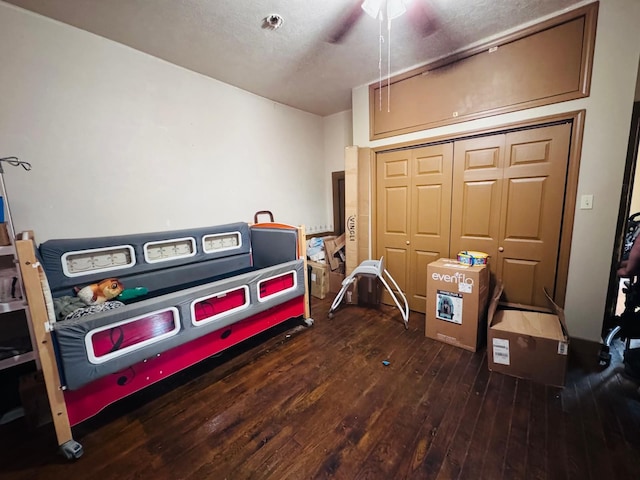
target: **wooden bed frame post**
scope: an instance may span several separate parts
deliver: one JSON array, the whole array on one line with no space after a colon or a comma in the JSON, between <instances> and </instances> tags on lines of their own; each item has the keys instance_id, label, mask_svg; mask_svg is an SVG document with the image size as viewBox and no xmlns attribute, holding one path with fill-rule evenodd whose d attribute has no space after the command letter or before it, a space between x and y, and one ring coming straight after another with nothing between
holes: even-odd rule
<instances>
[{"instance_id":1,"label":"wooden bed frame post","mask_svg":"<svg viewBox=\"0 0 640 480\"><path fill-rule=\"evenodd\" d=\"M49 324L49 317L43 291L40 274L42 268L35 256L33 240L16 240L16 251L22 276L25 292L33 324L33 329L40 359L51 412L58 442L62 453L69 459L79 458L83 454L82 446L73 440L70 423L64 398L51 336L47 328Z\"/></svg>"},{"instance_id":2,"label":"wooden bed frame post","mask_svg":"<svg viewBox=\"0 0 640 480\"><path fill-rule=\"evenodd\" d=\"M304 300L304 320L307 326L311 326L314 322L311 316L309 299L310 299L308 270L306 250L306 231L304 225L302 225L297 227L298 231L298 247L299 257L304 260L304 264L303 268L304 272L305 291Z\"/></svg>"}]
</instances>

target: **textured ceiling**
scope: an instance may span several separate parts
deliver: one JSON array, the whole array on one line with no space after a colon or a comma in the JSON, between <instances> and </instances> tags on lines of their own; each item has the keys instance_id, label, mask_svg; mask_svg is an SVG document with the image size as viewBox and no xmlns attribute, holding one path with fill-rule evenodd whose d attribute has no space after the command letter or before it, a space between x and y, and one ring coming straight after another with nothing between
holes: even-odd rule
<instances>
[{"instance_id":1,"label":"textured ceiling","mask_svg":"<svg viewBox=\"0 0 640 480\"><path fill-rule=\"evenodd\" d=\"M351 109L351 88L372 82L379 78L379 23L363 14L339 44L326 41L346 14L346 9L353 8L354 0L4 0L7 2L121 43L146 53L278 102L309 112L323 116ZM585 2L573 0L411 0L422 3L436 17L438 26L434 32L425 37L417 33L407 14L393 21L391 33L391 72L400 71L446 55L456 50L517 26ZM263 19L274 12L285 18L282 26L275 30L263 28ZM386 44L383 55L383 71L387 69Z\"/></svg>"}]
</instances>

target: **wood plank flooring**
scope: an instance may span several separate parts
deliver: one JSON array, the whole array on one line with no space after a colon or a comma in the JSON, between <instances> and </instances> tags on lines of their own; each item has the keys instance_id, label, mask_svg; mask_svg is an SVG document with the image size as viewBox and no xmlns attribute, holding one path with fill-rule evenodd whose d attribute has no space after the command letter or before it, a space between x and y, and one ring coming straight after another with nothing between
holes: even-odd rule
<instances>
[{"instance_id":1,"label":"wood plank flooring","mask_svg":"<svg viewBox=\"0 0 640 480\"><path fill-rule=\"evenodd\" d=\"M71 463L58 454L52 423L30 431L23 418L0 427L0 477L4 479L157 479L382 479L639 479L640 471L640 396L637 385L621 375L620 350L614 350L613 365L602 371L597 366L597 355L572 348L566 386L563 390L489 372L484 349L476 354L424 338L424 316L412 312L409 330L405 330L398 311L386 306L378 310L351 306L342 307L330 321L326 316L331 299L311 302L315 325L306 329L296 320L120 402L74 430L75 439L82 443L85 456Z\"/></svg>"}]
</instances>

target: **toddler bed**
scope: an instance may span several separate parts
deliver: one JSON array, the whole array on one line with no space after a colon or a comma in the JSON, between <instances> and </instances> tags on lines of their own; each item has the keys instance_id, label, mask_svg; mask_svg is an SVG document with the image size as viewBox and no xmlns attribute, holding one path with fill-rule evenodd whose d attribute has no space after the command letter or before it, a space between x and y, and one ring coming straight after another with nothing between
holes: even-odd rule
<instances>
[{"instance_id":1,"label":"toddler bed","mask_svg":"<svg viewBox=\"0 0 640 480\"><path fill-rule=\"evenodd\" d=\"M48 240L36 248L30 238L15 242L59 445L66 458L79 458L83 447L71 437L71 427L91 417L110 404L238 343L291 318L302 317L307 325L313 324L309 316L304 228L271 223L238 223L176 231L94 238ZM120 302L111 302L75 311L64 319L51 300L73 298L75 289L106 279L115 278L128 289L138 289L145 294Z\"/></svg>"}]
</instances>

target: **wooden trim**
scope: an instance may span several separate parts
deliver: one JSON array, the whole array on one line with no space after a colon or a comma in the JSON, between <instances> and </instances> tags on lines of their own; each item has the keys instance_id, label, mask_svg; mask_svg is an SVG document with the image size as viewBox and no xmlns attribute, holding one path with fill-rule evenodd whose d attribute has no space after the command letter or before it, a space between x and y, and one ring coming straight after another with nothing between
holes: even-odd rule
<instances>
[{"instance_id":1,"label":"wooden trim","mask_svg":"<svg viewBox=\"0 0 640 480\"><path fill-rule=\"evenodd\" d=\"M566 294L573 228L577 196L578 180L584 129L584 124L586 112L584 109L573 113L571 119L573 123L571 135L567 175L565 183L564 212L562 221L559 252L556 277L556 286L553 298L556 304L563 308Z\"/></svg>"},{"instance_id":2,"label":"wooden trim","mask_svg":"<svg viewBox=\"0 0 640 480\"><path fill-rule=\"evenodd\" d=\"M599 1L592 3L523 29L459 52L409 71L397 75L390 78L390 85L473 56L492 48L504 45L579 18L584 16L584 33L580 72L579 89L571 92L533 100L514 105L510 105L472 114L462 115L449 119L401 128L391 131L374 134L374 118L376 99L375 91L379 86L379 81L369 85L369 140L376 140L433 128L502 114L572 100L589 96L592 72Z\"/></svg>"},{"instance_id":3,"label":"wooden trim","mask_svg":"<svg viewBox=\"0 0 640 480\"><path fill-rule=\"evenodd\" d=\"M338 221L340 217L340 208L339 193L338 184L340 180L344 181L345 175L344 170L340 171L332 172L332 188L333 210L333 234L338 235L342 233L338 227ZM346 228L345 225L342 225L344 232Z\"/></svg>"},{"instance_id":4,"label":"wooden trim","mask_svg":"<svg viewBox=\"0 0 640 480\"><path fill-rule=\"evenodd\" d=\"M376 154L380 152L431 145L434 144L461 140L470 137L490 135L501 133L506 131L536 127L545 124L559 123L566 121L571 121L580 115L584 115L586 111L583 109L538 117L500 124L492 126L453 133L440 135L433 137L384 145L376 147L371 147L372 152Z\"/></svg>"},{"instance_id":5,"label":"wooden trim","mask_svg":"<svg viewBox=\"0 0 640 480\"><path fill-rule=\"evenodd\" d=\"M312 238L330 236L335 235L335 231L325 231L321 232L317 232L305 234L307 239Z\"/></svg>"},{"instance_id":6,"label":"wooden trim","mask_svg":"<svg viewBox=\"0 0 640 480\"><path fill-rule=\"evenodd\" d=\"M378 151L374 149L371 149L370 156L370 164L369 168L370 174L369 184L370 198L369 224L371 241L370 244L371 249L368 255L372 258L375 258L378 252L377 247L377 188L377 155Z\"/></svg>"},{"instance_id":7,"label":"wooden trim","mask_svg":"<svg viewBox=\"0 0 640 480\"><path fill-rule=\"evenodd\" d=\"M597 26L597 20L599 8L599 1L597 1L571 13L583 11L584 13L585 23L584 27L585 37L583 41L583 54L581 62L581 92L586 96L590 96L590 85L591 83Z\"/></svg>"},{"instance_id":8,"label":"wooden trim","mask_svg":"<svg viewBox=\"0 0 640 480\"><path fill-rule=\"evenodd\" d=\"M371 149L367 147L358 149L358 174L357 178L358 192L358 205L357 209L358 215L358 264L366 260L371 259L371 254L370 247L371 243L370 216L370 198L369 191L372 174L370 170L371 160L373 155Z\"/></svg>"},{"instance_id":9,"label":"wooden trim","mask_svg":"<svg viewBox=\"0 0 640 480\"><path fill-rule=\"evenodd\" d=\"M569 345L569 353L573 358L577 360L577 364L585 366L592 366L594 371L598 371L603 368L598 365L599 354L602 346L601 343L579 338L571 338Z\"/></svg>"},{"instance_id":10,"label":"wooden trim","mask_svg":"<svg viewBox=\"0 0 640 480\"><path fill-rule=\"evenodd\" d=\"M303 276L305 284L304 289L304 319L309 319L311 315L310 313L309 290L309 282L307 266L307 261L306 246L307 244L304 226L297 226L298 234L298 254L300 259L301 257L304 261L303 270Z\"/></svg>"},{"instance_id":11,"label":"wooden trim","mask_svg":"<svg viewBox=\"0 0 640 480\"><path fill-rule=\"evenodd\" d=\"M50 322L43 294L40 277L40 267L34 252L34 245L32 240L16 240L16 251L23 280L24 288L32 319L35 338L37 344L51 412L56 433L58 444L62 445L68 441L72 440L71 428L60 380L51 334L44 327Z\"/></svg>"},{"instance_id":12,"label":"wooden trim","mask_svg":"<svg viewBox=\"0 0 640 480\"><path fill-rule=\"evenodd\" d=\"M521 129L542 127L542 126L556 123L573 122L572 129L564 203L564 210L562 221L556 279L556 287L553 297L554 302L564 308L569 265L572 233L573 229L577 194L578 177L584 127L585 109L568 112L514 122L486 128L451 134L410 142L405 142L372 148L371 163L371 208L370 217L372 241L372 256L377 253L376 234L377 228L375 211L377 204L376 168L377 160L377 154L386 151L412 148L446 142L453 142L476 136L491 135Z\"/></svg>"}]
</instances>

